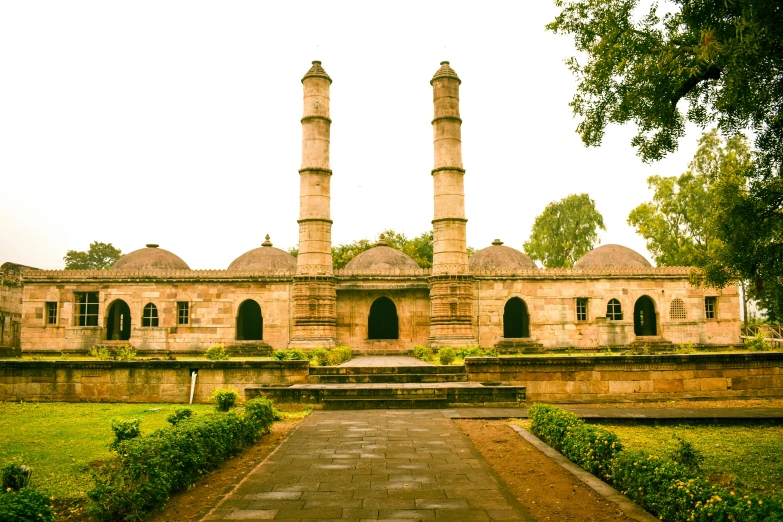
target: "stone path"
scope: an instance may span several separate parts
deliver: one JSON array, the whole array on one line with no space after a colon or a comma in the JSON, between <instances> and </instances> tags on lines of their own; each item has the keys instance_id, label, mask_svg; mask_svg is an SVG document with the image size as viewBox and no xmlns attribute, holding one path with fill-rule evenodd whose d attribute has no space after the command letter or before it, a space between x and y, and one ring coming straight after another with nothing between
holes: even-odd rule
<instances>
[{"instance_id":1,"label":"stone path","mask_svg":"<svg viewBox=\"0 0 783 522\"><path fill-rule=\"evenodd\" d=\"M410 356L359 356L339 365L342 367L398 367L421 366L433 366L430 364Z\"/></svg>"},{"instance_id":2,"label":"stone path","mask_svg":"<svg viewBox=\"0 0 783 522\"><path fill-rule=\"evenodd\" d=\"M689 420L705 419L709 420L778 419L783 419L783 408L743 408L739 407L725 408L596 408L577 406L563 406L563 408L573 412L585 419L645 419L674 420L678 419ZM441 411L450 418L478 419L528 418L527 408L475 408L468 407Z\"/></svg>"},{"instance_id":3,"label":"stone path","mask_svg":"<svg viewBox=\"0 0 783 522\"><path fill-rule=\"evenodd\" d=\"M375 520L447 520L451 521L532 520L460 430L440 410L360 411L313 412L274 453L247 476L204 520L333 520L352 521Z\"/></svg>"}]
</instances>

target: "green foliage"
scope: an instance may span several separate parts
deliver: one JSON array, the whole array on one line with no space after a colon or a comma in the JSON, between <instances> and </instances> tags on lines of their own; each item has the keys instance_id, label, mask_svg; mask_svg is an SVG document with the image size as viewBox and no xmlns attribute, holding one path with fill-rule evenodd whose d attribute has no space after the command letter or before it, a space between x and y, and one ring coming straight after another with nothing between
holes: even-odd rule
<instances>
[{"instance_id":1,"label":"green foliage","mask_svg":"<svg viewBox=\"0 0 783 522\"><path fill-rule=\"evenodd\" d=\"M215 404L217 411L222 412L227 412L234 408L236 403L239 398L239 394L235 388L216 388L210 396L210 401Z\"/></svg>"},{"instance_id":2,"label":"green foliage","mask_svg":"<svg viewBox=\"0 0 783 522\"><path fill-rule=\"evenodd\" d=\"M478 346L474 347L464 348L459 349L456 353L456 357L463 359L466 357L498 357L498 352L496 348L483 349Z\"/></svg>"},{"instance_id":3,"label":"green foliage","mask_svg":"<svg viewBox=\"0 0 783 522\"><path fill-rule=\"evenodd\" d=\"M594 201L586 194L572 194L558 201L550 203L536 219L531 230L530 239L522 245L524 250L533 260L541 261L546 268L570 268L580 258L595 247L598 241L597 230L606 230L602 215L596 210Z\"/></svg>"},{"instance_id":4,"label":"green foliage","mask_svg":"<svg viewBox=\"0 0 783 522\"><path fill-rule=\"evenodd\" d=\"M114 441L110 444L110 448L115 450L119 446L121 442L135 438L141 435L140 424L142 419L138 418L128 420L116 419L111 420L111 428L115 437Z\"/></svg>"},{"instance_id":5,"label":"green foliage","mask_svg":"<svg viewBox=\"0 0 783 522\"><path fill-rule=\"evenodd\" d=\"M414 348L414 356L419 359L426 362L430 361L434 358L434 354L431 348L419 345L415 345Z\"/></svg>"},{"instance_id":6,"label":"green foliage","mask_svg":"<svg viewBox=\"0 0 783 522\"><path fill-rule=\"evenodd\" d=\"M766 351L770 349L770 344L763 330L759 329L753 337L745 339L745 345L749 350L754 351Z\"/></svg>"},{"instance_id":7,"label":"green foliage","mask_svg":"<svg viewBox=\"0 0 783 522\"><path fill-rule=\"evenodd\" d=\"M449 365L456 359L456 354L453 348L449 347L442 347L438 352L438 359L441 365Z\"/></svg>"},{"instance_id":8,"label":"green foliage","mask_svg":"<svg viewBox=\"0 0 783 522\"><path fill-rule=\"evenodd\" d=\"M701 451L695 448L691 442L684 439L676 434L672 434L677 444L670 454L671 459L676 463L681 464L690 470L696 472L700 471L701 464L704 460L704 456Z\"/></svg>"},{"instance_id":9,"label":"green foliage","mask_svg":"<svg viewBox=\"0 0 783 522\"><path fill-rule=\"evenodd\" d=\"M275 350L272 355L278 360L309 360L312 366L335 366L352 359L352 351L349 347L341 346L329 350L322 348L318 348L311 350L304 350L299 348L293 349Z\"/></svg>"},{"instance_id":10,"label":"green foliage","mask_svg":"<svg viewBox=\"0 0 783 522\"><path fill-rule=\"evenodd\" d=\"M687 343L681 343L675 351L676 353L681 354L692 354L696 352L694 344L691 340Z\"/></svg>"},{"instance_id":11,"label":"green foliage","mask_svg":"<svg viewBox=\"0 0 783 522\"><path fill-rule=\"evenodd\" d=\"M167 421L173 426L176 426L178 423L191 417L193 414L192 410L188 408L177 408L172 414L167 417Z\"/></svg>"},{"instance_id":12,"label":"green foliage","mask_svg":"<svg viewBox=\"0 0 783 522\"><path fill-rule=\"evenodd\" d=\"M136 354L137 354L136 350L129 345L123 345L116 348L115 355L116 360L132 360L136 359Z\"/></svg>"},{"instance_id":13,"label":"green foliage","mask_svg":"<svg viewBox=\"0 0 783 522\"><path fill-rule=\"evenodd\" d=\"M17 491L29 486L32 478L32 469L26 465L22 464L10 463L3 467L0 471L0 484L2 487L1 491L13 490Z\"/></svg>"},{"instance_id":14,"label":"green foliage","mask_svg":"<svg viewBox=\"0 0 783 522\"><path fill-rule=\"evenodd\" d=\"M262 432L268 432L272 422L272 403L265 399L255 399L248 402L242 415L232 412L193 417L170 428L156 431L148 436L123 441L117 448L117 457L95 472L95 486L88 494L89 500L88 511L97 521L139 521L144 515L161 507L171 494L186 489L192 485L198 477L217 467L225 461L256 441Z\"/></svg>"},{"instance_id":15,"label":"green foliage","mask_svg":"<svg viewBox=\"0 0 783 522\"><path fill-rule=\"evenodd\" d=\"M50 499L45 495L31 488L26 488L19 490L13 490L0 492L0 519L4 522L27 522L31 521L50 522L54 522L55 518L55 513Z\"/></svg>"},{"instance_id":16,"label":"green foliage","mask_svg":"<svg viewBox=\"0 0 783 522\"><path fill-rule=\"evenodd\" d=\"M351 360L352 358L352 351L350 347L344 346L339 346L330 350L329 357L329 365L335 366Z\"/></svg>"},{"instance_id":17,"label":"green foliage","mask_svg":"<svg viewBox=\"0 0 783 522\"><path fill-rule=\"evenodd\" d=\"M210 347L206 349L205 354L205 358L211 360L228 360L229 356L224 347L222 343Z\"/></svg>"},{"instance_id":18,"label":"green foliage","mask_svg":"<svg viewBox=\"0 0 783 522\"><path fill-rule=\"evenodd\" d=\"M111 355L108 348L104 346L93 346L89 351L89 355L99 360L105 360L110 359Z\"/></svg>"},{"instance_id":19,"label":"green foliage","mask_svg":"<svg viewBox=\"0 0 783 522\"><path fill-rule=\"evenodd\" d=\"M315 348L312 352L311 364L315 366L325 366L329 365L329 351L324 348Z\"/></svg>"},{"instance_id":20,"label":"green foliage","mask_svg":"<svg viewBox=\"0 0 783 522\"><path fill-rule=\"evenodd\" d=\"M121 250L116 248L110 243L96 242L91 243L88 251L80 251L68 250L64 258L66 270L108 270L122 255Z\"/></svg>"}]
</instances>

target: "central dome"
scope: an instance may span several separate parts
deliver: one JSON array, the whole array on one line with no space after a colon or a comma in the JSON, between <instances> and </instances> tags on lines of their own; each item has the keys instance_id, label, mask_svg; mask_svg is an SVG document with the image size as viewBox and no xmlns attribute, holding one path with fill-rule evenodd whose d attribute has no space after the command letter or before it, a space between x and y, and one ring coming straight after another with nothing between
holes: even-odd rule
<instances>
[{"instance_id":1,"label":"central dome","mask_svg":"<svg viewBox=\"0 0 783 522\"><path fill-rule=\"evenodd\" d=\"M651 267L651 264L639 253L629 248L615 244L607 244L594 249L586 254L574 264L574 268L584 269L585 268L642 268Z\"/></svg>"},{"instance_id":2,"label":"central dome","mask_svg":"<svg viewBox=\"0 0 783 522\"><path fill-rule=\"evenodd\" d=\"M190 270L190 268L181 258L169 251L162 249L156 244L147 244L145 248L134 251L123 256L111 267L111 270Z\"/></svg>"},{"instance_id":3,"label":"central dome","mask_svg":"<svg viewBox=\"0 0 783 522\"><path fill-rule=\"evenodd\" d=\"M419 265L409 256L400 251L389 247L382 234L379 240L374 247L356 256L345 266L345 270L356 271L384 271L400 269L402 270L413 269L420 269Z\"/></svg>"},{"instance_id":4,"label":"central dome","mask_svg":"<svg viewBox=\"0 0 783 522\"><path fill-rule=\"evenodd\" d=\"M508 270L519 269L537 268L536 264L527 255L520 251L504 245L499 239L495 239L490 246L480 250L470 257L469 266L471 270L482 269Z\"/></svg>"},{"instance_id":5,"label":"central dome","mask_svg":"<svg viewBox=\"0 0 783 522\"><path fill-rule=\"evenodd\" d=\"M280 249L272 247L270 240L270 236L266 235L265 240L261 247L249 251L238 257L229 265L228 270L278 271L295 271L297 266L297 260L290 254Z\"/></svg>"}]
</instances>

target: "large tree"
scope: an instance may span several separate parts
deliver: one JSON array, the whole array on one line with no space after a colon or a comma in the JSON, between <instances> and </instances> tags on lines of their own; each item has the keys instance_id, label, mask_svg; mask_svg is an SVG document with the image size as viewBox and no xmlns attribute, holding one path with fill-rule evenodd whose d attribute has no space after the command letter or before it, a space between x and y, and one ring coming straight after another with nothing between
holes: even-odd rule
<instances>
[{"instance_id":1,"label":"large tree","mask_svg":"<svg viewBox=\"0 0 783 522\"><path fill-rule=\"evenodd\" d=\"M607 124L635 123L638 131L631 143L644 161L656 161L675 149L688 121L703 127L714 122L725 137L746 129L755 136L754 167L745 172L742 180L722 181L716 188L716 212L722 215L715 234L725 244L723 254L706 270L706 282L720 286L738 278L753 279L761 289L765 281L777 285L783 273L783 184L780 177L783 158L783 8L778 0L668 0L641 12L638 0L554 0L563 10L547 27L555 33L572 34L582 58L573 57L566 62L579 81L571 106L581 120L577 128L586 146L600 145Z\"/></svg>"},{"instance_id":2,"label":"large tree","mask_svg":"<svg viewBox=\"0 0 783 522\"><path fill-rule=\"evenodd\" d=\"M68 250L64 258L66 270L108 270L122 255L121 250L116 248L110 243L96 242L91 243L88 251L80 251Z\"/></svg>"},{"instance_id":3,"label":"large tree","mask_svg":"<svg viewBox=\"0 0 783 522\"><path fill-rule=\"evenodd\" d=\"M596 210L594 201L586 194L572 194L558 201L550 203L534 221L529 240L523 244L523 249L531 259L539 261L547 268L569 268L581 257L594 248L598 241L598 230L606 230L602 215Z\"/></svg>"}]
</instances>

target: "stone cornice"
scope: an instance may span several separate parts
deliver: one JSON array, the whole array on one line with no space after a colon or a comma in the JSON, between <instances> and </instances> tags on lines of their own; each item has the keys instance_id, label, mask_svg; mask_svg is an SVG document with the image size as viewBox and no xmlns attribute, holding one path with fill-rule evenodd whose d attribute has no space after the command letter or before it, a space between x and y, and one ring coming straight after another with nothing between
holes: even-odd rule
<instances>
[{"instance_id":1,"label":"stone cornice","mask_svg":"<svg viewBox=\"0 0 783 522\"><path fill-rule=\"evenodd\" d=\"M461 124L462 123L462 119L460 117L456 116L440 116L435 118L430 122L434 125L437 122L444 120L454 121L459 123Z\"/></svg>"},{"instance_id":2,"label":"stone cornice","mask_svg":"<svg viewBox=\"0 0 783 522\"><path fill-rule=\"evenodd\" d=\"M65 360L43 361L27 361L1 360L0 365L0 375L8 375L16 371L65 369L78 370L109 370L115 368L122 368L126 369L135 368L188 369L231 369L235 370L248 369L278 369L305 370L309 369L309 361L220 361L198 360L164 360L154 361L146 360L124 361L71 361Z\"/></svg>"},{"instance_id":3,"label":"stone cornice","mask_svg":"<svg viewBox=\"0 0 783 522\"><path fill-rule=\"evenodd\" d=\"M460 172L464 174L466 172L464 168L455 167L449 166L443 166L441 167L437 167L433 169L432 168L431 174L433 175L438 172L443 171L455 171Z\"/></svg>"},{"instance_id":4,"label":"stone cornice","mask_svg":"<svg viewBox=\"0 0 783 522\"><path fill-rule=\"evenodd\" d=\"M321 218L303 218L305 219L301 219L297 220L297 223L302 224L300 223L315 222L321 222L331 224L333 224L333 220L329 219Z\"/></svg>"},{"instance_id":5,"label":"stone cornice","mask_svg":"<svg viewBox=\"0 0 783 522\"><path fill-rule=\"evenodd\" d=\"M331 169L327 169L316 167L306 167L298 170L300 174L304 172L317 172L327 174L331 176L332 175L332 171Z\"/></svg>"},{"instance_id":6,"label":"stone cornice","mask_svg":"<svg viewBox=\"0 0 783 522\"><path fill-rule=\"evenodd\" d=\"M226 282L249 281L291 281L294 275L294 271L221 270L130 270L126 271L118 270L43 270L23 274L23 284L50 284L54 282L81 283L113 282L120 283L137 283L153 281L160 282Z\"/></svg>"},{"instance_id":7,"label":"stone cornice","mask_svg":"<svg viewBox=\"0 0 783 522\"><path fill-rule=\"evenodd\" d=\"M311 120L321 120L326 122L331 125L332 121L329 117L320 115L307 115L309 116L305 116L300 119L300 123L304 123Z\"/></svg>"}]
</instances>

